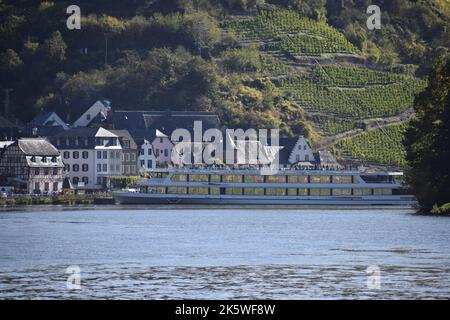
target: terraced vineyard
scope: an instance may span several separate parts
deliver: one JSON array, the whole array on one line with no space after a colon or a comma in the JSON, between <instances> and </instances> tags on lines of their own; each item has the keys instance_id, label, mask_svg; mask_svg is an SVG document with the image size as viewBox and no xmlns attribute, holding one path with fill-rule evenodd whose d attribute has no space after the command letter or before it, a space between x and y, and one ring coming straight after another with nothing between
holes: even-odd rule
<instances>
[{"instance_id":1,"label":"terraced vineyard","mask_svg":"<svg viewBox=\"0 0 450 320\"><path fill-rule=\"evenodd\" d=\"M426 81L404 74L371 69L359 64L348 62L336 63L329 59L338 55L356 55L363 59L360 52L337 30L323 23L302 17L296 12L287 10L261 11L252 17L236 17L227 23L225 29L234 31L243 44L257 43L261 52L261 62L265 75L269 76L280 92L287 98L295 101L308 113L313 125L323 137L327 136L329 140L323 139L328 143L332 142L337 150L358 160L388 165L401 166L404 162L404 152L401 143L404 124L388 126L359 134L353 130L360 128L363 120L392 117L389 122L406 120L409 114L404 112L411 108L415 97L426 85ZM352 137L335 141L337 134L350 133ZM347 57L340 57L341 61L354 61ZM304 57L304 59L295 59L295 57ZM317 65L311 66L311 61Z\"/></svg>"},{"instance_id":2,"label":"terraced vineyard","mask_svg":"<svg viewBox=\"0 0 450 320\"><path fill-rule=\"evenodd\" d=\"M402 142L404 130L406 129L406 123L400 123L372 130L366 133L362 133L351 138L342 139L336 146L343 151L351 156L354 160L366 162L373 162L385 165L394 166L401 166L405 164L405 151Z\"/></svg>"},{"instance_id":3,"label":"terraced vineyard","mask_svg":"<svg viewBox=\"0 0 450 320\"><path fill-rule=\"evenodd\" d=\"M319 128L324 131L325 134L330 135L334 135L345 132L353 130L359 128L358 123L352 120L337 119L332 117L320 116L315 115L311 119L315 125Z\"/></svg>"},{"instance_id":4,"label":"terraced vineyard","mask_svg":"<svg viewBox=\"0 0 450 320\"><path fill-rule=\"evenodd\" d=\"M408 80L402 83L397 83L389 85L383 85L358 88L327 87L312 81L304 77L298 77L279 81L279 87L284 93L292 95L305 109L317 111L324 111L333 114L357 118L385 117L397 115L403 112L412 106L415 94L422 90L423 84L415 80Z\"/></svg>"},{"instance_id":5,"label":"terraced vineyard","mask_svg":"<svg viewBox=\"0 0 450 320\"><path fill-rule=\"evenodd\" d=\"M263 48L268 51L279 53L288 53L292 55L298 55L319 56L323 54L351 54L359 52L340 32L324 23L314 21L308 18L302 17L296 12L288 10L275 10L273 11L261 11L255 17L235 19L226 24L226 28L234 31L241 39L249 41L265 41L269 42Z\"/></svg>"}]
</instances>

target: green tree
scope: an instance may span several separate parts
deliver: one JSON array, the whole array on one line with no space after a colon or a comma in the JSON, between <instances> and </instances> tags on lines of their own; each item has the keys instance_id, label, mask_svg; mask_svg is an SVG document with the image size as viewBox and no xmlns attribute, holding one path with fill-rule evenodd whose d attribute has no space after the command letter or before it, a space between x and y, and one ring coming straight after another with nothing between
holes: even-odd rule
<instances>
[{"instance_id":1,"label":"green tree","mask_svg":"<svg viewBox=\"0 0 450 320\"><path fill-rule=\"evenodd\" d=\"M407 131L404 143L406 148L408 165L406 173L407 182L411 185L419 202L422 211L429 212L435 205L440 206L450 202L450 94L450 58L439 60L429 76L429 83L425 91L418 96L415 102L416 115Z\"/></svg>"}]
</instances>

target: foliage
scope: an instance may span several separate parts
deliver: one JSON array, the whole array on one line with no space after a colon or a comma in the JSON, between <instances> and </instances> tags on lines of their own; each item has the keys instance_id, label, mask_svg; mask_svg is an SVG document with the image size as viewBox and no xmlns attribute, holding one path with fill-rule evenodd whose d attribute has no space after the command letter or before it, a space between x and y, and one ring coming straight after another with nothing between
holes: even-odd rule
<instances>
[{"instance_id":1,"label":"foliage","mask_svg":"<svg viewBox=\"0 0 450 320\"><path fill-rule=\"evenodd\" d=\"M405 143L408 165L406 176L409 183L413 188L423 211L429 212L434 205L440 206L450 202L450 96L450 58L438 61L434 69L429 75L428 86L417 98L415 102L416 115L411 122L406 134Z\"/></svg>"}]
</instances>

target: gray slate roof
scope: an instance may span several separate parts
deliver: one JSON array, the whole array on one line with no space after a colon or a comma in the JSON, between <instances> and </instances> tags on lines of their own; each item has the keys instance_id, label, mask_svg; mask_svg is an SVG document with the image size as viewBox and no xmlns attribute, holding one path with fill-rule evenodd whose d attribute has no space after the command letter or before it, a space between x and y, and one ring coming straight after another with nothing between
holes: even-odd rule
<instances>
[{"instance_id":1,"label":"gray slate roof","mask_svg":"<svg viewBox=\"0 0 450 320\"><path fill-rule=\"evenodd\" d=\"M167 135L170 136L175 129L187 129L192 135L193 131L194 121L202 121L203 131L213 128L220 129L220 120L216 114L207 112L157 111L114 111L112 118L113 125L115 129L124 129L128 130L133 138L138 139L146 139L151 141L155 138L156 130L160 130Z\"/></svg>"},{"instance_id":2,"label":"gray slate roof","mask_svg":"<svg viewBox=\"0 0 450 320\"><path fill-rule=\"evenodd\" d=\"M50 143L47 140L39 138L35 139L31 138L18 139L18 145L19 147L25 155L36 156L59 156L59 151Z\"/></svg>"},{"instance_id":3,"label":"gray slate roof","mask_svg":"<svg viewBox=\"0 0 450 320\"><path fill-rule=\"evenodd\" d=\"M118 136L120 141L122 142L124 139L130 141L130 149L137 149L138 147L135 141L131 135L130 134L128 130L124 130L124 129L122 130L107 130ZM123 148L123 145L122 146Z\"/></svg>"}]
</instances>

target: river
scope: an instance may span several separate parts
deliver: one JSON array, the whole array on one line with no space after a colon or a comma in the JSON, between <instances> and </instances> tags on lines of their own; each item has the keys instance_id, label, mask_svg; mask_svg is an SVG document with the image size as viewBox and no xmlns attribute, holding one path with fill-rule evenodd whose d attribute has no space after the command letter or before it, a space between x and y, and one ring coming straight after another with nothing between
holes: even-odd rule
<instances>
[{"instance_id":1,"label":"river","mask_svg":"<svg viewBox=\"0 0 450 320\"><path fill-rule=\"evenodd\" d=\"M418 216L405 209L364 209L308 208L291 210L269 209L153 208L117 207L81 207L76 209L60 207L33 207L0 211L0 299L281 299L449 299L450 293L450 218ZM68 271L75 272L81 287L75 288L67 285Z\"/></svg>"}]
</instances>

